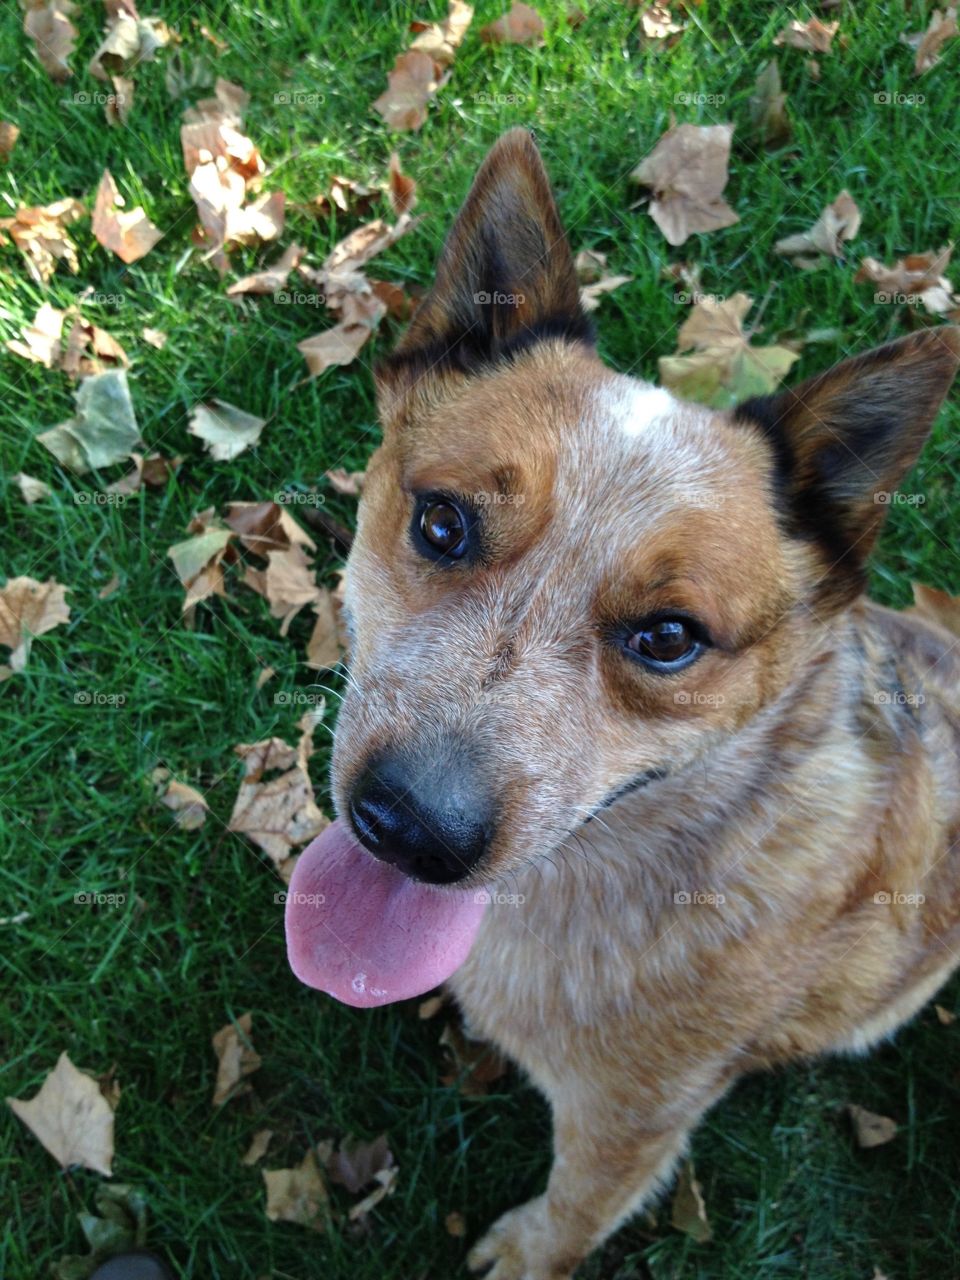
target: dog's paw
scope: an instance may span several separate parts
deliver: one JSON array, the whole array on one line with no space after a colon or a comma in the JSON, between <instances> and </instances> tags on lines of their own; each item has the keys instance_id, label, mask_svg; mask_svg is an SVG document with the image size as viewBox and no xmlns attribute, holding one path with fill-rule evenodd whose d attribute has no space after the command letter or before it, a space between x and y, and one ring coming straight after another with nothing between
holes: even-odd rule
<instances>
[{"instance_id":1,"label":"dog's paw","mask_svg":"<svg viewBox=\"0 0 960 1280\"><path fill-rule=\"evenodd\" d=\"M570 1280L579 1258L561 1257L561 1242L546 1210L545 1197L541 1196L503 1215L471 1250L467 1261L470 1271L484 1272L484 1280Z\"/></svg>"}]
</instances>

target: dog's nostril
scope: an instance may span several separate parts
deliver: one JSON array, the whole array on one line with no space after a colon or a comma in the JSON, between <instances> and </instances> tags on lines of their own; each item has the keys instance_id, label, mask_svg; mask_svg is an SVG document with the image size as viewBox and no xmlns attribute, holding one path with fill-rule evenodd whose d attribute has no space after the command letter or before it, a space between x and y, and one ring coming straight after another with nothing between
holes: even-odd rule
<instances>
[{"instance_id":1,"label":"dog's nostril","mask_svg":"<svg viewBox=\"0 0 960 1280\"><path fill-rule=\"evenodd\" d=\"M363 795L355 795L350 799L349 806L351 820L357 835L363 844L371 850L379 849L383 842L383 829L382 812L377 804Z\"/></svg>"}]
</instances>

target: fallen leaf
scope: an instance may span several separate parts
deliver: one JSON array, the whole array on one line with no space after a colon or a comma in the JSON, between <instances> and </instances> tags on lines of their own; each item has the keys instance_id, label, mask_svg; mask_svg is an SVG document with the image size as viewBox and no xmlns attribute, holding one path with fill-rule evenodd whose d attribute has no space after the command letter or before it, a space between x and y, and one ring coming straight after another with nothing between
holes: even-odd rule
<instances>
[{"instance_id":1,"label":"fallen leaf","mask_svg":"<svg viewBox=\"0 0 960 1280\"><path fill-rule=\"evenodd\" d=\"M261 847L278 867L286 861L293 850L309 842L328 825L328 820L317 807L306 764L312 751L313 718L308 714L299 722L302 732L296 749L289 747L282 739L272 738L258 743L238 745L235 750L243 761L245 772L228 826L230 831L245 835Z\"/></svg>"},{"instance_id":2,"label":"fallen leaf","mask_svg":"<svg viewBox=\"0 0 960 1280\"><path fill-rule=\"evenodd\" d=\"M654 149L630 175L631 180L649 189L654 194L647 210L672 246L682 245L692 233L713 231L736 224L740 218L721 196L728 180L728 165L733 128L732 124L702 126L683 124L671 128L660 138Z\"/></svg>"},{"instance_id":3,"label":"fallen leaf","mask_svg":"<svg viewBox=\"0 0 960 1280\"><path fill-rule=\"evenodd\" d=\"M324 473L326 478L337 493L345 496L360 497L366 477L366 471L358 471L348 472L342 468L335 468Z\"/></svg>"},{"instance_id":4,"label":"fallen leaf","mask_svg":"<svg viewBox=\"0 0 960 1280\"><path fill-rule=\"evenodd\" d=\"M0 162L9 159L20 133L19 127L14 123L7 121L0 121Z\"/></svg>"},{"instance_id":5,"label":"fallen leaf","mask_svg":"<svg viewBox=\"0 0 960 1280\"><path fill-rule=\"evenodd\" d=\"M388 74L388 87L373 104L373 108L381 115L388 126L396 131L410 131L419 129L426 120L427 105L443 84L443 68L433 57L421 50L414 48L398 55L393 68Z\"/></svg>"},{"instance_id":6,"label":"fallen leaf","mask_svg":"<svg viewBox=\"0 0 960 1280\"><path fill-rule=\"evenodd\" d=\"M277 674L276 669L270 666L264 666L258 674L255 687L258 692L266 684Z\"/></svg>"},{"instance_id":7,"label":"fallen leaf","mask_svg":"<svg viewBox=\"0 0 960 1280\"><path fill-rule=\"evenodd\" d=\"M463 1238L466 1234L466 1221L464 1215L458 1211L452 1211L446 1215L444 1222L447 1233L454 1238Z\"/></svg>"},{"instance_id":8,"label":"fallen leaf","mask_svg":"<svg viewBox=\"0 0 960 1280\"><path fill-rule=\"evenodd\" d=\"M775 37L773 43L803 50L826 54L831 52L832 41L839 28L839 22L824 23L814 16L804 22L793 20Z\"/></svg>"},{"instance_id":9,"label":"fallen leaf","mask_svg":"<svg viewBox=\"0 0 960 1280\"><path fill-rule=\"evenodd\" d=\"M56 1067L46 1077L38 1093L28 1101L7 1097L8 1105L63 1168L79 1165L111 1177L114 1151L114 1111L93 1077L76 1069L65 1050L59 1057Z\"/></svg>"},{"instance_id":10,"label":"fallen leaf","mask_svg":"<svg viewBox=\"0 0 960 1280\"><path fill-rule=\"evenodd\" d=\"M393 1166L382 1170L377 1173L374 1180L378 1185L360 1201L351 1206L348 1215L350 1222L363 1222L372 1209L387 1196L394 1193L399 1171Z\"/></svg>"},{"instance_id":11,"label":"fallen leaf","mask_svg":"<svg viewBox=\"0 0 960 1280\"><path fill-rule=\"evenodd\" d=\"M220 1106L230 1099L249 1092L252 1086L243 1081L260 1067L262 1059L253 1049L251 1040L252 1026L252 1013L247 1012L238 1019L225 1024L212 1038L212 1046L218 1060L218 1068L212 1105Z\"/></svg>"},{"instance_id":12,"label":"fallen leaf","mask_svg":"<svg viewBox=\"0 0 960 1280\"><path fill-rule=\"evenodd\" d=\"M109 20L106 35L90 61L89 70L98 79L102 81L123 77L135 66L143 62L155 60L157 51L170 43L171 33L162 20L156 17L141 18L127 10L118 9Z\"/></svg>"},{"instance_id":13,"label":"fallen leaf","mask_svg":"<svg viewBox=\"0 0 960 1280\"><path fill-rule=\"evenodd\" d=\"M282 620L280 635L286 635L293 617L304 607L317 604L323 598L323 589L317 585L313 568L301 544L295 544L286 549L268 551L267 556L268 565L263 578L263 592L271 606L271 615Z\"/></svg>"},{"instance_id":14,"label":"fallen leaf","mask_svg":"<svg viewBox=\"0 0 960 1280\"><path fill-rule=\"evenodd\" d=\"M474 11L473 6L461 0L450 0L447 16L442 23L416 24L419 33L411 44L411 49L423 51L443 67L451 66L455 59L456 50L462 42L473 18Z\"/></svg>"},{"instance_id":15,"label":"fallen leaf","mask_svg":"<svg viewBox=\"0 0 960 1280\"><path fill-rule=\"evenodd\" d=\"M395 216L399 217L405 214L409 214L415 206L417 198L416 193L417 185L414 179L404 174L401 170L399 158L396 152L392 152L388 163L388 191L391 208Z\"/></svg>"},{"instance_id":16,"label":"fallen leaf","mask_svg":"<svg viewBox=\"0 0 960 1280\"><path fill-rule=\"evenodd\" d=\"M183 460L179 455L171 459L155 452L147 455L135 451L130 454L134 464L134 469L121 479L107 486L107 492L131 495L139 491L144 485L150 488L165 488L169 478L179 467Z\"/></svg>"},{"instance_id":17,"label":"fallen leaf","mask_svg":"<svg viewBox=\"0 0 960 1280\"><path fill-rule=\"evenodd\" d=\"M581 306L588 313L596 309L602 296L632 281L633 277L621 275L604 276L592 283L581 286L580 291Z\"/></svg>"},{"instance_id":18,"label":"fallen leaf","mask_svg":"<svg viewBox=\"0 0 960 1280\"><path fill-rule=\"evenodd\" d=\"M752 305L752 298L739 292L725 301L705 297L696 303L678 334L678 353L692 351L689 355L680 354L659 358L661 384L681 397L716 408L731 407L746 398L771 391L780 383L798 357L798 353L782 346L753 347L742 327L744 318Z\"/></svg>"},{"instance_id":19,"label":"fallen leaf","mask_svg":"<svg viewBox=\"0 0 960 1280\"><path fill-rule=\"evenodd\" d=\"M82 379L75 394L76 409L74 417L37 436L37 440L53 453L64 466L78 473L106 467L130 457L132 449L141 441L124 369L114 369Z\"/></svg>"},{"instance_id":20,"label":"fallen leaf","mask_svg":"<svg viewBox=\"0 0 960 1280\"><path fill-rule=\"evenodd\" d=\"M446 998L442 993L422 1001L418 1007L418 1018L421 1020L430 1020L438 1014L447 1002Z\"/></svg>"},{"instance_id":21,"label":"fallen leaf","mask_svg":"<svg viewBox=\"0 0 960 1280\"><path fill-rule=\"evenodd\" d=\"M307 645L306 660L307 667L314 670L330 669L338 665L342 657L342 652L339 641L339 632L336 606L332 594L328 591L321 590L320 597L311 605L316 616L316 622Z\"/></svg>"},{"instance_id":22,"label":"fallen leaf","mask_svg":"<svg viewBox=\"0 0 960 1280\"><path fill-rule=\"evenodd\" d=\"M501 43L518 44L531 46L543 44L544 22L538 12L530 6L515 0L510 10L500 18L480 30L480 39L487 43Z\"/></svg>"},{"instance_id":23,"label":"fallen leaf","mask_svg":"<svg viewBox=\"0 0 960 1280\"><path fill-rule=\"evenodd\" d=\"M298 524L284 507L273 501L260 502L232 502L226 509L225 522L239 537L244 548L265 558L270 551L285 550L296 544L315 550L316 544Z\"/></svg>"},{"instance_id":24,"label":"fallen leaf","mask_svg":"<svg viewBox=\"0 0 960 1280\"><path fill-rule=\"evenodd\" d=\"M331 366L351 364L373 332L368 325L362 324L349 325L341 322L329 329L297 344L297 348L305 358L310 377L315 377Z\"/></svg>"},{"instance_id":25,"label":"fallen leaf","mask_svg":"<svg viewBox=\"0 0 960 1280\"><path fill-rule=\"evenodd\" d=\"M57 367L61 356L63 323L66 314L45 301L38 309L33 321L21 330L22 339L11 339L6 342L7 349L23 358L39 363L48 368Z\"/></svg>"},{"instance_id":26,"label":"fallen leaf","mask_svg":"<svg viewBox=\"0 0 960 1280\"><path fill-rule=\"evenodd\" d=\"M773 57L764 67L757 77L749 105L752 125L764 146L770 148L781 146L792 137L792 125L786 110L787 95L782 89L778 63Z\"/></svg>"},{"instance_id":27,"label":"fallen leaf","mask_svg":"<svg viewBox=\"0 0 960 1280\"><path fill-rule=\"evenodd\" d=\"M246 412L223 400L215 399L208 404L198 404L191 412L188 428L189 433L204 440L207 450L215 461L228 461L238 456L258 441L266 420Z\"/></svg>"},{"instance_id":28,"label":"fallen leaf","mask_svg":"<svg viewBox=\"0 0 960 1280\"><path fill-rule=\"evenodd\" d=\"M321 194L314 197L306 207L306 211L316 216L328 216L338 211L358 217L365 217L380 193L379 188L367 185L338 174L331 181L329 195Z\"/></svg>"},{"instance_id":29,"label":"fallen leaf","mask_svg":"<svg viewBox=\"0 0 960 1280\"><path fill-rule=\"evenodd\" d=\"M683 25L675 22L668 6L661 4L655 4L641 12L640 20L644 38L649 41L667 40L672 36L680 35L684 29Z\"/></svg>"},{"instance_id":30,"label":"fallen leaf","mask_svg":"<svg viewBox=\"0 0 960 1280\"><path fill-rule=\"evenodd\" d=\"M508 1065L491 1044L468 1037L457 1023L447 1023L438 1042L446 1051L450 1068L441 1077L441 1082L446 1085L457 1085L460 1093L465 1096L482 1096L487 1094L489 1085L504 1077L508 1070Z\"/></svg>"},{"instance_id":31,"label":"fallen leaf","mask_svg":"<svg viewBox=\"0 0 960 1280\"><path fill-rule=\"evenodd\" d=\"M923 32L902 36L901 39L916 50L914 72L917 76L924 74L938 64L942 47L947 40L958 35L958 10L953 6L943 10L933 9L928 28Z\"/></svg>"},{"instance_id":32,"label":"fallen leaf","mask_svg":"<svg viewBox=\"0 0 960 1280\"><path fill-rule=\"evenodd\" d=\"M352 1137L343 1139L337 1152L331 1154L325 1163L326 1171L331 1182L344 1187L352 1194L358 1194L374 1181L378 1173L393 1166L395 1162L389 1147L387 1134L382 1134L368 1143Z\"/></svg>"},{"instance_id":33,"label":"fallen leaf","mask_svg":"<svg viewBox=\"0 0 960 1280\"><path fill-rule=\"evenodd\" d=\"M58 261L63 261L74 275L80 270L76 247L64 228L85 215L85 210L79 201L67 198L45 206L20 206L12 217L0 218L0 232L7 231L14 243L24 255L30 275L38 284L45 284L51 277Z\"/></svg>"},{"instance_id":34,"label":"fallen leaf","mask_svg":"<svg viewBox=\"0 0 960 1280\"><path fill-rule=\"evenodd\" d=\"M866 1109L855 1104L848 1104L847 1110L852 1122L857 1143L862 1148L867 1149L886 1144L896 1136L898 1129L896 1122L887 1117L873 1113Z\"/></svg>"},{"instance_id":35,"label":"fallen leaf","mask_svg":"<svg viewBox=\"0 0 960 1280\"><path fill-rule=\"evenodd\" d=\"M162 350L168 340L168 335L162 331L148 327L142 330L141 335L144 341L159 350Z\"/></svg>"},{"instance_id":36,"label":"fallen leaf","mask_svg":"<svg viewBox=\"0 0 960 1280\"><path fill-rule=\"evenodd\" d=\"M324 1231L328 1220L328 1196L315 1153L312 1149L307 1151L301 1163L296 1167L262 1172L267 1194L266 1215L272 1221L291 1222L318 1231Z\"/></svg>"},{"instance_id":37,"label":"fallen leaf","mask_svg":"<svg viewBox=\"0 0 960 1280\"><path fill-rule=\"evenodd\" d=\"M957 1020L957 1015L939 1004L935 1004L934 1008L939 1023L944 1026L949 1026L954 1024Z\"/></svg>"},{"instance_id":38,"label":"fallen leaf","mask_svg":"<svg viewBox=\"0 0 960 1280\"><path fill-rule=\"evenodd\" d=\"M700 1183L695 1179L693 1164L687 1160L681 1168L671 1207L671 1224L678 1230L689 1236L699 1243L707 1243L712 1237L712 1230L708 1221Z\"/></svg>"},{"instance_id":39,"label":"fallen leaf","mask_svg":"<svg viewBox=\"0 0 960 1280\"><path fill-rule=\"evenodd\" d=\"M162 804L173 812L176 825L185 830L191 831L199 829L205 822L209 807L201 792L172 778L160 798Z\"/></svg>"},{"instance_id":40,"label":"fallen leaf","mask_svg":"<svg viewBox=\"0 0 960 1280\"><path fill-rule=\"evenodd\" d=\"M88 1255L66 1255L53 1264L51 1273L55 1280L87 1280L99 1265L121 1253L142 1250L147 1241L147 1197L143 1191L131 1185L99 1182L94 1191L95 1214L81 1208L77 1213L78 1222L90 1249Z\"/></svg>"},{"instance_id":41,"label":"fallen leaf","mask_svg":"<svg viewBox=\"0 0 960 1280\"><path fill-rule=\"evenodd\" d=\"M796 265L802 269L811 270L823 265L830 258L838 259L843 256L845 244L857 236L861 223L860 210L847 191L843 190L835 200L823 210L815 224L807 231L778 240L773 248L777 254L793 258Z\"/></svg>"},{"instance_id":42,"label":"fallen leaf","mask_svg":"<svg viewBox=\"0 0 960 1280\"><path fill-rule=\"evenodd\" d=\"M56 366L73 378L88 377L105 372L108 368L127 367L130 361L120 343L106 331L79 314L74 307L64 314L70 325L67 341Z\"/></svg>"},{"instance_id":43,"label":"fallen leaf","mask_svg":"<svg viewBox=\"0 0 960 1280\"><path fill-rule=\"evenodd\" d=\"M97 593L98 599L103 600L109 598L121 586L121 580L118 574L114 574L109 580Z\"/></svg>"},{"instance_id":44,"label":"fallen leaf","mask_svg":"<svg viewBox=\"0 0 960 1280\"><path fill-rule=\"evenodd\" d=\"M13 477L14 482L18 484L24 500L29 506L50 495L51 489L45 482L21 472Z\"/></svg>"},{"instance_id":45,"label":"fallen leaf","mask_svg":"<svg viewBox=\"0 0 960 1280\"><path fill-rule=\"evenodd\" d=\"M38 59L51 78L58 81L66 80L72 74L68 61L74 49L78 33L68 17L77 8L71 0L24 0L24 33L33 40Z\"/></svg>"},{"instance_id":46,"label":"fallen leaf","mask_svg":"<svg viewBox=\"0 0 960 1280\"><path fill-rule=\"evenodd\" d=\"M260 1129L253 1134L249 1146L240 1161L245 1165L252 1166L266 1155L274 1130L266 1129Z\"/></svg>"},{"instance_id":47,"label":"fallen leaf","mask_svg":"<svg viewBox=\"0 0 960 1280\"><path fill-rule=\"evenodd\" d=\"M199 603L213 595L226 595L223 566L224 560L233 549L229 545L233 535L232 530L216 527L210 527L169 548L168 553L180 580L186 591L182 611L187 614Z\"/></svg>"},{"instance_id":48,"label":"fallen leaf","mask_svg":"<svg viewBox=\"0 0 960 1280\"><path fill-rule=\"evenodd\" d=\"M869 282L879 286L876 301L912 303L919 300L931 314L943 314L960 305L960 298L954 296L952 283L944 274L950 262L953 247L948 245L936 251L912 254L896 261L891 267L887 267L876 259L868 257L863 259L855 279L856 283Z\"/></svg>"},{"instance_id":49,"label":"fallen leaf","mask_svg":"<svg viewBox=\"0 0 960 1280\"><path fill-rule=\"evenodd\" d=\"M109 170L105 170L97 191L92 220L93 235L101 245L118 256L124 262L129 264L142 259L158 242L164 235L149 219L142 207L138 206L129 211L118 210L117 205L122 203L118 190Z\"/></svg>"},{"instance_id":50,"label":"fallen leaf","mask_svg":"<svg viewBox=\"0 0 960 1280\"><path fill-rule=\"evenodd\" d=\"M286 284L290 272L297 267L304 252L302 245L293 244L286 249L278 260L270 267L242 278L227 288L227 295L231 297L246 293L261 294L275 293L282 290Z\"/></svg>"}]
</instances>

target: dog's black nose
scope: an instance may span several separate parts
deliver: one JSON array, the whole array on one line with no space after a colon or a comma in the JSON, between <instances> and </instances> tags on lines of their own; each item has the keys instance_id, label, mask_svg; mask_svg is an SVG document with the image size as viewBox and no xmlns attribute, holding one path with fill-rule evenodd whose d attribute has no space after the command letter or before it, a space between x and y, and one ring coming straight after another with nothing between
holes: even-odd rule
<instances>
[{"instance_id":1,"label":"dog's black nose","mask_svg":"<svg viewBox=\"0 0 960 1280\"><path fill-rule=\"evenodd\" d=\"M492 829L491 806L484 789L474 777L470 767L459 761L445 766L419 764L389 755L370 763L357 781L349 799L349 817L360 842L377 857L416 879L437 884L453 883L465 877L477 863L488 846Z\"/></svg>"}]
</instances>

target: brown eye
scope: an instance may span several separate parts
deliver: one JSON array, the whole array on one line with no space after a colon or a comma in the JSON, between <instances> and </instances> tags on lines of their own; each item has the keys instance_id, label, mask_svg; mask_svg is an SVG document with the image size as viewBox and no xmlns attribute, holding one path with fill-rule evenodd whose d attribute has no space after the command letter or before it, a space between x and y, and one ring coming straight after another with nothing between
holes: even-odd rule
<instances>
[{"instance_id":1,"label":"brown eye","mask_svg":"<svg viewBox=\"0 0 960 1280\"><path fill-rule=\"evenodd\" d=\"M420 516L419 529L423 539L430 549L442 556L457 559L463 555L467 548L467 522L462 512L451 502L444 500L433 500L424 507Z\"/></svg>"},{"instance_id":2,"label":"brown eye","mask_svg":"<svg viewBox=\"0 0 960 1280\"><path fill-rule=\"evenodd\" d=\"M630 636L627 642L627 648L638 657L651 665L667 667L677 665L699 652L700 644L690 625L683 618L667 617L652 622Z\"/></svg>"}]
</instances>

